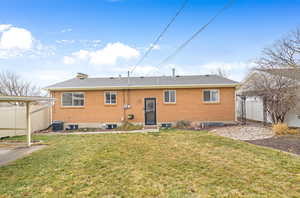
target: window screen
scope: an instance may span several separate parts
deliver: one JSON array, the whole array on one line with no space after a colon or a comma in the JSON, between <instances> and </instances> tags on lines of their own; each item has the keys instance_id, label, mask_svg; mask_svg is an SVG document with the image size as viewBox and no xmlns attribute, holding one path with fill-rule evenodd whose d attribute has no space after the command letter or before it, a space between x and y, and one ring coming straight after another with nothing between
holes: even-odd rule
<instances>
[{"instance_id":1,"label":"window screen","mask_svg":"<svg viewBox=\"0 0 300 198\"><path fill-rule=\"evenodd\" d=\"M116 96L116 93L114 92L105 92L105 104L116 104L116 98L117 100Z\"/></svg>"},{"instance_id":2,"label":"window screen","mask_svg":"<svg viewBox=\"0 0 300 198\"><path fill-rule=\"evenodd\" d=\"M84 106L84 93L74 92L66 92L68 93L63 93L62 98L62 106Z\"/></svg>"},{"instance_id":3,"label":"window screen","mask_svg":"<svg viewBox=\"0 0 300 198\"><path fill-rule=\"evenodd\" d=\"M203 93L203 98L204 102L219 102L219 90L204 90Z\"/></svg>"},{"instance_id":4,"label":"window screen","mask_svg":"<svg viewBox=\"0 0 300 198\"><path fill-rule=\"evenodd\" d=\"M167 103L175 103L176 101L176 91L174 90L166 90L164 93L164 102Z\"/></svg>"}]
</instances>

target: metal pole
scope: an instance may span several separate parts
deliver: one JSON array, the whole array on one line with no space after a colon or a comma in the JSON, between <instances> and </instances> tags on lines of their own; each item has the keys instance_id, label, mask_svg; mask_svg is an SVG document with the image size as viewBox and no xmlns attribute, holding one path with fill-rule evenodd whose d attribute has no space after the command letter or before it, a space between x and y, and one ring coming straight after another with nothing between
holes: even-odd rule
<instances>
[{"instance_id":1,"label":"metal pole","mask_svg":"<svg viewBox=\"0 0 300 198\"><path fill-rule=\"evenodd\" d=\"M30 106L30 102L27 102L26 105L26 113L27 129L27 144L29 148L31 145L31 121Z\"/></svg>"}]
</instances>

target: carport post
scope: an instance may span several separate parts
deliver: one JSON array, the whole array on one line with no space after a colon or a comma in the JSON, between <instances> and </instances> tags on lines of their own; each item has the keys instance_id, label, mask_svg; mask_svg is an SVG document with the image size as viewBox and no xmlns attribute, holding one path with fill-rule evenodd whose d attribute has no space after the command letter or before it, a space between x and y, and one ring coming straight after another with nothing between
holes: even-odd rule
<instances>
[{"instance_id":1,"label":"carport post","mask_svg":"<svg viewBox=\"0 0 300 198\"><path fill-rule=\"evenodd\" d=\"M27 129L27 144L29 148L31 145L31 122L30 107L30 102L26 102L26 113Z\"/></svg>"}]
</instances>

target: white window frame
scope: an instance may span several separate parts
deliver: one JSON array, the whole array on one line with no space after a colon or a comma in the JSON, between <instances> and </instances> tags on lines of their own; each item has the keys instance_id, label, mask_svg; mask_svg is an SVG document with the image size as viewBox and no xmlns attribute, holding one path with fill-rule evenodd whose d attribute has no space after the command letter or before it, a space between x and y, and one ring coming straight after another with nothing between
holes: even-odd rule
<instances>
[{"instance_id":1,"label":"white window frame","mask_svg":"<svg viewBox=\"0 0 300 198\"><path fill-rule=\"evenodd\" d=\"M61 95L61 106L64 107L84 107L85 105L85 93L83 92L63 92ZM73 93L74 94L83 94L83 105L78 106L74 105ZM64 105L63 102L63 95L66 93L71 93L72 95L72 105Z\"/></svg>"},{"instance_id":2,"label":"white window frame","mask_svg":"<svg viewBox=\"0 0 300 198\"><path fill-rule=\"evenodd\" d=\"M177 99L176 90L164 90L163 94L164 92L163 96L163 100L165 104L176 104ZM174 102L170 101L169 102L165 101L165 96L167 91L169 95L169 101L171 99L170 95L170 91L174 91L175 95L174 93L175 97L175 101Z\"/></svg>"},{"instance_id":3,"label":"white window frame","mask_svg":"<svg viewBox=\"0 0 300 198\"><path fill-rule=\"evenodd\" d=\"M202 92L202 101L205 103L220 103L220 90L218 89L204 89ZM205 92L206 91L210 91L210 100L211 98L211 92L213 91L217 91L217 101L210 101L212 100L208 101L205 101L204 91Z\"/></svg>"},{"instance_id":4,"label":"white window frame","mask_svg":"<svg viewBox=\"0 0 300 198\"><path fill-rule=\"evenodd\" d=\"M116 105L117 103L117 92L113 91L105 91L104 94L104 104L109 105ZM115 94L116 98L116 99L115 103L111 103L111 94ZM106 94L109 93L110 95L110 103L107 103L106 98Z\"/></svg>"}]
</instances>

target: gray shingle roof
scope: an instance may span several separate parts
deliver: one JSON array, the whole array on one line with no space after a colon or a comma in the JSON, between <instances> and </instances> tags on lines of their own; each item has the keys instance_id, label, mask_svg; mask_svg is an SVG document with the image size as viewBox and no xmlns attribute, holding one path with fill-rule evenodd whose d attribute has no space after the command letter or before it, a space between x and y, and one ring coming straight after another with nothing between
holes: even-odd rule
<instances>
[{"instance_id":1,"label":"gray shingle roof","mask_svg":"<svg viewBox=\"0 0 300 198\"><path fill-rule=\"evenodd\" d=\"M79 88L77 89L92 88L100 88L98 89L105 88L124 88L129 86L130 88L147 87L166 87L189 86L208 86L213 85L222 87L223 86L234 86L238 85L238 82L225 78L215 75L193 75L189 76L178 76L174 77L168 76L143 77L130 77L128 85L128 77L100 78L91 78L81 79L75 78L52 85L45 88L50 90L61 89L59 90L68 89L72 89Z\"/></svg>"}]
</instances>

